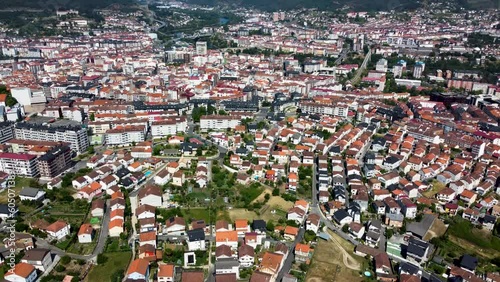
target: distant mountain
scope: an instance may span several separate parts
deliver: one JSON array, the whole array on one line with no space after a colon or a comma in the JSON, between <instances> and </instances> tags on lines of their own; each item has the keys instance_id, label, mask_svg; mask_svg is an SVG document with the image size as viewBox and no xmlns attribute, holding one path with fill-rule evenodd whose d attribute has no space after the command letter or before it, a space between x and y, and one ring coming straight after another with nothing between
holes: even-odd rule
<instances>
[{"instance_id":1,"label":"distant mountain","mask_svg":"<svg viewBox=\"0 0 500 282\"><path fill-rule=\"evenodd\" d=\"M299 8L317 8L323 10L327 10L339 8L345 6L349 6L352 10L359 11L375 11L400 10L415 9L421 5L414 0L327 0L182 0L188 3L201 5L214 6L220 4L253 7L258 9L267 11L288 10ZM443 3L454 4L458 7L477 9L496 8L497 2L493 0L441 0ZM431 4L436 0L426 0Z\"/></svg>"}]
</instances>

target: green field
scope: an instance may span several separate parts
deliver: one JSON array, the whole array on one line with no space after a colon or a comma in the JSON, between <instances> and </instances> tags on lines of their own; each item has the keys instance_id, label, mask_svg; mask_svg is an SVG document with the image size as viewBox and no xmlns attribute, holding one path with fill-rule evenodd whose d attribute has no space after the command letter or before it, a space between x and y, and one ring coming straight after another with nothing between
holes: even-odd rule
<instances>
[{"instance_id":1,"label":"green field","mask_svg":"<svg viewBox=\"0 0 500 282\"><path fill-rule=\"evenodd\" d=\"M119 271L125 273L131 258L131 252L116 252L114 253L104 253L107 258L107 262L101 265L97 265L93 267L88 275L85 280L90 282L95 281L111 282L113 275Z\"/></svg>"}]
</instances>

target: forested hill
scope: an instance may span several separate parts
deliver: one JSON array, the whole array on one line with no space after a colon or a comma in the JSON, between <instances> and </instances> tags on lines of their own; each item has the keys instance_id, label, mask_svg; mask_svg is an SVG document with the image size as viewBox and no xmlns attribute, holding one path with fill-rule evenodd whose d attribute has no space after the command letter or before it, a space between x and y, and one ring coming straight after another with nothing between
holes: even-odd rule
<instances>
[{"instance_id":1,"label":"forested hill","mask_svg":"<svg viewBox=\"0 0 500 282\"><path fill-rule=\"evenodd\" d=\"M413 9L417 8L421 5L415 0L181 0L189 3L203 5L212 6L220 4L253 7L258 9L267 11L288 10L299 8L317 8L321 10L330 10L348 6L353 10L358 11L385 11L394 9L401 10ZM439 0L451 4L453 4L457 7L480 9L491 8L497 8L497 0ZM427 1L432 2L432 0Z\"/></svg>"},{"instance_id":2,"label":"forested hill","mask_svg":"<svg viewBox=\"0 0 500 282\"><path fill-rule=\"evenodd\" d=\"M17 0L1 0L2 6L1 10L18 10L24 8L28 10L47 10L54 11L58 9L77 9L80 11L92 11L90 10L105 8L113 4L128 5L135 3L137 1L131 0L25 0L21 1Z\"/></svg>"}]
</instances>

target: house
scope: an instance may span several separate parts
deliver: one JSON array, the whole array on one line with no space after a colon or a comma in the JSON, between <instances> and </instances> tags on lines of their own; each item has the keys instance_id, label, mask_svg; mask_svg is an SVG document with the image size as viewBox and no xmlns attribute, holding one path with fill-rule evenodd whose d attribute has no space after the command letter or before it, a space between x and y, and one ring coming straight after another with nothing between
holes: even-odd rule
<instances>
[{"instance_id":1,"label":"house","mask_svg":"<svg viewBox=\"0 0 500 282\"><path fill-rule=\"evenodd\" d=\"M310 214L309 214L306 220L306 230L310 230L314 232L315 233L317 233L319 229L321 224L320 220L320 216L317 214L312 213Z\"/></svg>"},{"instance_id":2,"label":"house","mask_svg":"<svg viewBox=\"0 0 500 282\"><path fill-rule=\"evenodd\" d=\"M238 233L239 238L240 237L243 237L245 233L250 232L250 225L249 225L247 220L245 219L236 219L235 222L235 229Z\"/></svg>"},{"instance_id":3,"label":"house","mask_svg":"<svg viewBox=\"0 0 500 282\"><path fill-rule=\"evenodd\" d=\"M38 276L37 275L36 268L32 265L27 263L21 262L20 262L13 267L13 271L9 271L4 275L4 279L7 281L18 282L32 282L36 281Z\"/></svg>"},{"instance_id":4,"label":"house","mask_svg":"<svg viewBox=\"0 0 500 282\"><path fill-rule=\"evenodd\" d=\"M291 226L289 226L289 225L285 227L284 234L284 238L288 240L295 240L295 239L299 232L299 228Z\"/></svg>"},{"instance_id":5,"label":"house","mask_svg":"<svg viewBox=\"0 0 500 282\"><path fill-rule=\"evenodd\" d=\"M172 217L166 220L166 226L164 229L164 233L168 234L169 235L185 235L186 229L186 224L184 218L180 217Z\"/></svg>"},{"instance_id":6,"label":"house","mask_svg":"<svg viewBox=\"0 0 500 282\"><path fill-rule=\"evenodd\" d=\"M79 230L78 235L78 239L79 243L91 243L95 234L95 230L93 229L91 224L82 224Z\"/></svg>"},{"instance_id":7,"label":"house","mask_svg":"<svg viewBox=\"0 0 500 282\"><path fill-rule=\"evenodd\" d=\"M239 269L239 261L235 258L226 258L222 259L216 260L215 265L215 272L216 276L222 274L235 274L237 279L239 279L239 274L240 276Z\"/></svg>"},{"instance_id":8,"label":"house","mask_svg":"<svg viewBox=\"0 0 500 282\"><path fill-rule=\"evenodd\" d=\"M138 196L139 200L139 205L143 205L145 204L150 205L156 207L161 207L163 202L162 201L162 192L161 187L160 187L156 185L147 185L139 192Z\"/></svg>"},{"instance_id":9,"label":"house","mask_svg":"<svg viewBox=\"0 0 500 282\"><path fill-rule=\"evenodd\" d=\"M139 246L150 245L154 246L155 249L156 247L156 231L150 231L148 232L144 232L139 234Z\"/></svg>"},{"instance_id":10,"label":"house","mask_svg":"<svg viewBox=\"0 0 500 282\"><path fill-rule=\"evenodd\" d=\"M144 219L151 218L155 218L155 214L156 208L153 206L145 204L140 206L136 209L135 214L139 220Z\"/></svg>"},{"instance_id":11,"label":"house","mask_svg":"<svg viewBox=\"0 0 500 282\"><path fill-rule=\"evenodd\" d=\"M160 282L174 282L175 274L175 265L172 264L168 264L160 263L158 266L157 281Z\"/></svg>"},{"instance_id":12,"label":"house","mask_svg":"<svg viewBox=\"0 0 500 282\"><path fill-rule=\"evenodd\" d=\"M273 275L266 273L264 273L259 271L254 271L252 274L251 278L250 276L250 282L270 282L275 281L275 277L273 277Z\"/></svg>"},{"instance_id":13,"label":"house","mask_svg":"<svg viewBox=\"0 0 500 282\"><path fill-rule=\"evenodd\" d=\"M479 211L478 211L474 209L467 208L463 211L462 218L463 218L470 221L470 222L475 223L479 221L480 216Z\"/></svg>"},{"instance_id":14,"label":"house","mask_svg":"<svg viewBox=\"0 0 500 282\"><path fill-rule=\"evenodd\" d=\"M172 179L172 184L176 186L182 186L185 180L185 176L183 172L179 170L174 173Z\"/></svg>"},{"instance_id":15,"label":"house","mask_svg":"<svg viewBox=\"0 0 500 282\"><path fill-rule=\"evenodd\" d=\"M104 215L105 204L104 200L98 199L99 200L94 200L91 205L91 213L92 217L103 217Z\"/></svg>"},{"instance_id":16,"label":"house","mask_svg":"<svg viewBox=\"0 0 500 282\"><path fill-rule=\"evenodd\" d=\"M181 278L181 282L204 282L204 275L203 271L183 271L182 274Z\"/></svg>"},{"instance_id":17,"label":"house","mask_svg":"<svg viewBox=\"0 0 500 282\"><path fill-rule=\"evenodd\" d=\"M370 230L366 233L365 240L366 244L371 247L378 247L381 235L380 232L372 231L374 230Z\"/></svg>"},{"instance_id":18,"label":"house","mask_svg":"<svg viewBox=\"0 0 500 282\"><path fill-rule=\"evenodd\" d=\"M388 256L386 252L381 252L373 258L375 267L375 272L378 274L392 274L392 269L390 261Z\"/></svg>"},{"instance_id":19,"label":"house","mask_svg":"<svg viewBox=\"0 0 500 282\"><path fill-rule=\"evenodd\" d=\"M229 258L233 257L233 250L227 245L219 245L221 246L217 247L216 246L215 257L216 260L225 258Z\"/></svg>"},{"instance_id":20,"label":"house","mask_svg":"<svg viewBox=\"0 0 500 282\"><path fill-rule=\"evenodd\" d=\"M417 213L417 205L407 198L403 198L403 199L398 200L398 203L401 207L401 211L406 218L408 218L412 219L416 217Z\"/></svg>"},{"instance_id":21,"label":"house","mask_svg":"<svg viewBox=\"0 0 500 282\"><path fill-rule=\"evenodd\" d=\"M404 215L403 215L399 213L396 214L392 213L386 213L385 220L385 224L391 227L394 227L399 228L403 226L404 219Z\"/></svg>"},{"instance_id":22,"label":"house","mask_svg":"<svg viewBox=\"0 0 500 282\"><path fill-rule=\"evenodd\" d=\"M262 233L266 233L267 229L267 226L265 221L260 219L255 219L257 220L253 220L252 225L252 230L257 233L262 234Z\"/></svg>"},{"instance_id":23,"label":"house","mask_svg":"<svg viewBox=\"0 0 500 282\"><path fill-rule=\"evenodd\" d=\"M22 263L26 263L31 265L42 272L45 272L49 267L52 263L52 258L50 250L41 248L32 248L34 249L26 250L25 254L21 260Z\"/></svg>"},{"instance_id":24,"label":"house","mask_svg":"<svg viewBox=\"0 0 500 282\"><path fill-rule=\"evenodd\" d=\"M461 258L460 263L460 267L465 270L469 272L474 273L476 268L478 264L478 259L475 257L471 256L467 254L464 254Z\"/></svg>"},{"instance_id":25,"label":"house","mask_svg":"<svg viewBox=\"0 0 500 282\"><path fill-rule=\"evenodd\" d=\"M145 259L149 261L156 261L157 259L157 252L154 245L146 244L138 247L138 258L143 259Z\"/></svg>"},{"instance_id":26,"label":"house","mask_svg":"<svg viewBox=\"0 0 500 282\"><path fill-rule=\"evenodd\" d=\"M19 197L21 201L25 200L30 201L39 201L43 200L46 193L43 190L29 187L25 187L27 188L23 188L19 193Z\"/></svg>"},{"instance_id":27,"label":"house","mask_svg":"<svg viewBox=\"0 0 500 282\"><path fill-rule=\"evenodd\" d=\"M113 211L117 209L125 209L125 199L122 197L118 197L118 196L116 197L111 199L110 204L110 210ZM118 192L113 195L113 196L116 195L122 192Z\"/></svg>"},{"instance_id":28,"label":"house","mask_svg":"<svg viewBox=\"0 0 500 282\"><path fill-rule=\"evenodd\" d=\"M353 219L346 210L340 209L333 213L333 218L339 225L343 226L352 222L353 222Z\"/></svg>"},{"instance_id":29,"label":"house","mask_svg":"<svg viewBox=\"0 0 500 282\"><path fill-rule=\"evenodd\" d=\"M129 268L127 272L127 280L132 280L147 281L149 278L149 261L145 259L134 259L130 264Z\"/></svg>"},{"instance_id":30,"label":"house","mask_svg":"<svg viewBox=\"0 0 500 282\"><path fill-rule=\"evenodd\" d=\"M123 226L124 222L123 219L113 219L115 220L111 220L109 224L109 236L112 237L119 237L121 233L125 232L124 231Z\"/></svg>"},{"instance_id":31,"label":"house","mask_svg":"<svg viewBox=\"0 0 500 282\"><path fill-rule=\"evenodd\" d=\"M456 196L456 192L452 189L448 187L447 187L443 189L436 194L436 197L439 202L444 203L450 202L454 200Z\"/></svg>"},{"instance_id":32,"label":"house","mask_svg":"<svg viewBox=\"0 0 500 282\"><path fill-rule=\"evenodd\" d=\"M102 188L102 190L106 190L111 187L118 184L119 179L120 180L116 175L112 174L110 174L99 181L100 184Z\"/></svg>"},{"instance_id":33,"label":"house","mask_svg":"<svg viewBox=\"0 0 500 282\"><path fill-rule=\"evenodd\" d=\"M411 237L408 242L407 252L407 256L406 259L410 262L417 264L421 264L426 262L428 258L430 246L428 242L418 239L414 237Z\"/></svg>"},{"instance_id":34,"label":"house","mask_svg":"<svg viewBox=\"0 0 500 282\"><path fill-rule=\"evenodd\" d=\"M244 244L238 248L238 261L240 262L240 266L243 267L252 267L254 264L255 257L255 253L254 248L248 245Z\"/></svg>"},{"instance_id":35,"label":"house","mask_svg":"<svg viewBox=\"0 0 500 282\"><path fill-rule=\"evenodd\" d=\"M312 257L312 250L309 245L305 244L298 243L295 247L294 253L295 255L295 260L299 262L308 262Z\"/></svg>"},{"instance_id":36,"label":"house","mask_svg":"<svg viewBox=\"0 0 500 282\"><path fill-rule=\"evenodd\" d=\"M488 214L486 214L482 219L482 224L485 229L492 231L494 228L496 221L496 217Z\"/></svg>"},{"instance_id":37,"label":"house","mask_svg":"<svg viewBox=\"0 0 500 282\"><path fill-rule=\"evenodd\" d=\"M282 254L267 252L265 252L259 265L257 269L258 271L263 273L270 274L271 276L271 281L275 281L277 275L281 269L283 264L284 259L284 255Z\"/></svg>"},{"instance_id":38,"label":"house","mask_svg":"<svg viewBox=\"0 0 500 282\"><path fill-rule=\"evenodd\" d=\"M236 231L217 231L216 234L216 247L220 246L221 245L226 245L230 246L233 250L236 250L238 246L238 232Z\"/></svg>"},{"instance_id":39,"label":"house","mask_svg":"<svg viewBox=\"0 0 500 282\"><path fill-rule=\"evenodd\" d=\"M287 220L293 220L297 222L298 224L302 224L303 223L306 212L302 209L298 207L293 207L289 210L288 211L287 216Z\"/></svg>"},{"instance_id":40,"label":"house","mask_svg":"<svg viewBox=\"0 0 500 282\"><path fill-rule=\"evenodd\" d=\"M206 249L205 237L205 233L203 229L199 228L187 231L188 241L187 239L188 249L189 251L204 250Z\"/></svg>"},{"instance_id":41,"label":"house","mask_svg":"<svg viewBox=\"0 0 500 282\"><path fill-rule=\"evenodd\" d=\"M60 240L64 238L70 234L70 224L67 223L61 220L59 220L49 225L46 229L47 235L54 239Z\"/></svg>"},{"instance_id":42,"label":"house","mask_svg":"<svg viewBox=\"0 0 500 282\"><path fill-rule=\"evenodd\" d=\"M110 214L110 219L111 221L115 219L119 219L124 220L125 218L125 210L123 209L114 209L116 210L112 210Z\"/></svg>"},{"instance_id":43,"label":"house","mask_svg":"<svg viewBox=\"0 0 500 282\"><path fill-rule=\"evenodd\" d=\"M349 225L349 231L350 235L357 239L361 239L362 238L364 234L365 228L362 224L354 222L351 222Z\"/></svg>"},{"instance_id":44,"label":"house","mask_svg":"<svg viewBox=\"0 0 500 282\"><path fill-rule=\"evenodd\" d=\"M228 231L232 230L232 229L228 222L223 220L218 220L215 225L215 231L218 232L224 231Z\"/></svg>"},{"instance_id":45,"label":"house","mask_svg":"<svg viewBox=\"0 0 500 282\"><path fill-rule=\"evenodd\" d=\"M460 195L460 200L462 200L466 205L470 205L476 201L477 199L477 194L469 190L464 190Z\"/></svg>"},{"instance_id":46,"label":"house","mask_svg":"<svg viewBox=\"0 0 500 282\"><path fill-rule=\"evenodd\" d=\"M154 218L148 218L144 219L140 219L139 222L139 232L145 232L156 231L156 219Z\"/></svg>"}]
</instances>

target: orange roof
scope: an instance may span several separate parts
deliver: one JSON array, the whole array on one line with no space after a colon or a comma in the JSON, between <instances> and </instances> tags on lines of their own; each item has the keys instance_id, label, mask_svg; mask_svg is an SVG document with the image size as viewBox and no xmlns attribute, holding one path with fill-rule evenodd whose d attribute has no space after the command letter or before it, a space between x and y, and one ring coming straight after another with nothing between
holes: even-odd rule
<instances>
[{"instance_id":1,"label":"orange roof","mask_svg":"<svg viewBox=\"0 0 500 282\"><path fill-rule=\"evenodd\" d=\"M149 232L141 233L139 238L141 242L150 241L156 240L156 233L155 231L151 231Z\"/></svg>"},{"instance_id":2,"label":"orange roof","mask_svg":"<svg viewBox=\"0 0 500 282\"><path fill-rule=\"evenodd\" d=\"M297 200L295 203L295 206L301 206L305 208L309 205L308 204L307 201L306 201L302 199L301 200Z\"/></svg>"},{"instance_id":3,"label":"orange roof","mask_svg":"<svg viewBox=\"0 0 500 282\"><path fill-rule=\"evenodd\" d=\"M273 170L267 170L266 174L269 175L275 175L275 171Z\"/></svg>"},{"instance_id":4,"label":"orange roof","mask_svg":"<svg viewBox=\"0 0 500 282\"><path fill-rule=\"evenodd\" d=\"M21 262L21 263L16 264L13 270L14 271L7 271L7 274L6 272L5 277L7 277L14 274L24 278L27 278L34 270L35 272L35 268L33 265L26 263Z\"/></svg>"},{"instance_id":5,"label":"orange roof","mask_svg":"<svg viewBox=\"0 0 500 282\"><path fill-rule=\"evenodd\" d=\"M295 248L295 250L301 252L306 253L310 252L311 249L309 245L300 243L298 243Z\"/></svg>"},{"instance_id":6,"label":"orange roof","mask_svg":"<svg viewBox=\"0 0 500 282\"><path fill-rule=\"evenodd\" d=\"M173 277L174 275L174 265L172 264L160 264L158 267L158 277Z\"/></svg>"},{"instance_id":7,"label":"orange roof","mask_svg":"<svg viewBox=\"0 0 500 282\"><path fill-rule=\"evenodd\" d=\"M112 220L109 224L109 229L111 229L115 227L118 227L123 228L123 219L116 219Z\"/></svg>"},{"instance_id":8,"label":"orange roof","mask_svg":"<svg viewBox=\"0 0 500 282\"><path fill-rule=\"evenodd\" d=\"M238 229L246 229L248 226L248 221L244 219L236 219L235 222L235 228Z\"/></svg>"},{"instance_id":9,"label":"orange roof","mask_svg":"<svg viewBox=\"0 0 500 282\"><path fill-rule=\"evenodd\" d=\"M82 224L79 230L78 235L91 234L93 230L92 226L89 224Z\"/></svg>"},{"instance_id":10,"label":"orange roof","mask_svg":"<svg viewBox=\"0 0 500 282\"><path fill-rule=\"evenodd\" d=\"M267 252L264 255L260 264L260 268L269 270L275 273L277 273L283 259L283 255L277 253L273 253Z\"/></svg>"},{"instance_id":11,"label":"orange roof","mask_svg":"<svg viewBox=\"0 0 500 282\"><path fill-rule=\"evenodd\" d=\"M46 230L49 231L53 232L55 233L64 228L68 225L67 223L61 220L59 220L55 222L48 226Z\"/></svg>"},{"instance_id":12,"label":"orange roof","mask_svg":"<svg viewBox=\"0 0 500 282\"><path fill-rule=\"evenodd\" d=\"M466 198L470 199L475 195L476 195L475 193L469 190L464 190L461 194L460 196L462 197L466 197Z\"/></svg>"},{"instance_id":13,"label":"orange roof","mask_svg":"<svg viewBox=\"0 0 500 282\"><path fill-rule=\"evenodd\" d=\"M130 265L128 272L127 272L129 275L133 273L139 273L145 275L147 271L149 266L149 262L147 260L143 259L137 259L133 261L132 262Z\"/></svg>"},{"instance_id":14,"label":"orange roof","mask_svg":"<svg viewBox=\"0 0 500 282\"><path fill-rule=\"evenodd\" d=\"M119 217L124 218L124 210L122 209L116 209L112 211L111 210L110 219L116 218L114 217Z\"/></svg>"},{"instance_id":15,"label":"orange roof","mask_svg":"<svg viewBox=\"0 0 500 282\"><path fill-rule=\"evenodd\" d=\"M231 241L233 242L238 240L238 235L237 231L219 231L221 232L216 232L216 242L224 242Z\"/></svg>"},{"instance_id":16,"label":"orange roof","mask_svg":"<svg viewBox=\"0 0 500 282\"><path fill-rule=\"evenodd\" d=\"M111 195L111 199L122 198L123 200L124 196L123 193L120 191L118 191L116 192Z\"/></svg>"},{"instance_id":17,"label":"orange roof","mask_svg":"<svg viewBox=\"0 0 500 282\"><path fill-rule=\"evenodd\" d=\"M292 172L292 173L289 174L289 179L293 180L297 180L298 178L297 174Z\"/></svg>"},{"instance_id":18,"label":"orange roof","mask_svg":"<svg viewBox=\"0 0 500 282\"><path fill-rule=\"evenodd\" d=\"M141 166L141 163L137 161L133 163L130 165L130 167L135 168L137 168Z\"/></svg>"},{"instance_id":19,"label":"orange roof","mask_svg":"<svg viewBox=\"0 0 500 282\"><path fill-rule=\"evenodd\" d=\"M298 234L299 230L299 228L291 226L286 226L285 230L284 231L285 234L293 235L296 236Z\"/></svg>"}]
</instances>

